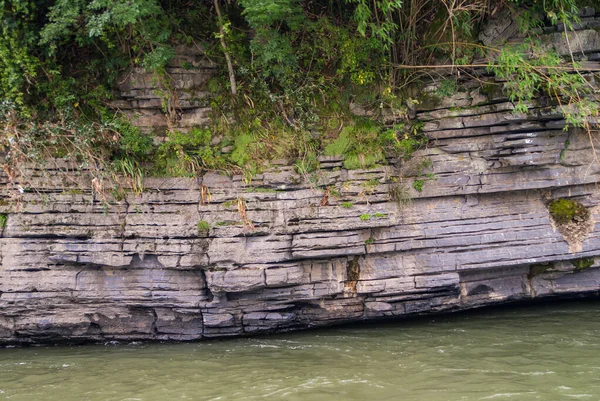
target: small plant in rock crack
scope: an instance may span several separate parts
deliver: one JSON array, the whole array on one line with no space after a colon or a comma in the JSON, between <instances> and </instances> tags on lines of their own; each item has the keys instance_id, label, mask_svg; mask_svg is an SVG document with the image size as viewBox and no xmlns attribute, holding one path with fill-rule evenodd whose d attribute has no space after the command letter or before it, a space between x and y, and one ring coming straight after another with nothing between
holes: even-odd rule
<instances>
[{"instance_id":1,"label":"small plant in rock crack","mask_svg":"<svg viewBox=\"0 0 600 401\"><path fill-rule=\"evenodd\" d=\"M399 208L402 208L408 205L412 202L412 198L409 191L402 185L398 184L394 184L390 187L389 192L390 199L396 202Z\"/></svg>"},{"instance_id":2,"label":"small plant in rock crack","mask_svg":"<svg viewBox=\"0 0 600 401\"><path fill-rule=\"evenodd\" d=\"M199 234L203 234L207 233L210 229L210 224L206 221L203 220L199 221L197 225L197 229Z\"/></svg>"},{"instance_id":3,"label":"small plant in rock crack","mask_svg":"<svg viewBox=\"0 0 600 401\"><path fill-rule=\"evenodd\" d=\"M421 179L416 179L418 180L414 180L413 185L413 187L416 191L421 192L423 188L425 181Z\"/></svg>"}]
</instances>

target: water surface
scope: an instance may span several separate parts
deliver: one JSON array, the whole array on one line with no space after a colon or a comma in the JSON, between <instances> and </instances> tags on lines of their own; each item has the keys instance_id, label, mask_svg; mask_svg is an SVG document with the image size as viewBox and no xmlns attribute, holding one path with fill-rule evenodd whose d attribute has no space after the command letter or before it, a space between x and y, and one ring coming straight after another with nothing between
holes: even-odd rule
<instances>
[{"instance_id":1,"label":"water surface","mask_svg":"<svg viewBox=\"0 0 600 401\"><path fill-rule=\"evenodd\" d=\"M357 400L447 401L456 400L600 400L600 300L574 301L524 307L513 307L384 324L351 326L256 338L181 344L128 344L68 347L41 347L0 349L0 400L27 401L59 401L284 400L294 401Z\"/></svg>"}]
</instances>

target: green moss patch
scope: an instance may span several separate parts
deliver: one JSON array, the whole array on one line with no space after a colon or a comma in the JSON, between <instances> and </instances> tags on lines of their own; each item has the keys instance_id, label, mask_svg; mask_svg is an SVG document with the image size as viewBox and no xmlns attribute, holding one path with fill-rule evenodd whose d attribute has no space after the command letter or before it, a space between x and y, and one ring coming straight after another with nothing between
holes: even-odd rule
<instances>
[{"instance_id":1,"label":"green moss patch","mask_svg":"<svg viewBox=\"0 0 600 401\"><path fill-rule=\"evenodd\" d=\"M552 201L547 205L549 213L558 230L569 245L569 252L581 252L582 244L592 230L594 224L592 220L590 211L580 203L574 200L566 199L557 199Z\"/></svg>"},{"instance_id":2,"label":"green moss patch","mask_svg":"<svg viewBox=\"0 0 600 401\"><path fill-rule=\"evenodd\" d=\"M590 212L582 204L576 201L567 199L558 199L551 201L548 205L548 209L550 214L555 222L561 224L572 222L582 222L590 218Z\"/></svg>"},{"instance_id":3,"label":"green moss patch","mask_svg":"<svg viewBox=\"0 0 600 401\"><path fill-rule=\"evenodd\" d=\"M581 258L579 259L575 259L570 262L574 266L575 270L574 268L575 271L580 271L585 270L593 266L595 262L594 258Z\"/></svg>"}]
</instances>

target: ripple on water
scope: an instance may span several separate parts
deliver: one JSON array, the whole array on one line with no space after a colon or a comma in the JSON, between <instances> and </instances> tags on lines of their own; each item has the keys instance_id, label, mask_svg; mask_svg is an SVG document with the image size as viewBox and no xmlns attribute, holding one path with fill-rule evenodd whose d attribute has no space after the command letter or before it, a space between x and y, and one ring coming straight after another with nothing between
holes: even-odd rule
<instances>
[{"instance_id":1,"label":"ripple on water","mask_svg":"<svg viewBox=\"0 0 600 401\"><path fill-rule=\"evenodd\" d=\"M502 399L518 397L520 398L526 395L534 395L537 393L535 392L519 392L517 393L500 393L494 394L480 398L480 400L498 399Z\"/></svg>"}]
</instances>

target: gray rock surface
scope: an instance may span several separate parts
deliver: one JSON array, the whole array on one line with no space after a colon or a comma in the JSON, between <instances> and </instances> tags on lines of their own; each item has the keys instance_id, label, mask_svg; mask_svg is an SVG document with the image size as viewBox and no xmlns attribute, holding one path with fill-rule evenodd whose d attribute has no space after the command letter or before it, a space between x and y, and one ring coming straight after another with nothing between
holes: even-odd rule
<instances>
[{"instance_id":1,"label":"gray rock surface","mask_svg":"<svg viewBox=\"0 0 600 401\"><path fill-rule=\"evenodd\" d=\"M146 72L141 68L134 68L122 77L119 83L120 98L112 103L113 108L121 110L133 123L147 132L152 132L160 137L168 128L182 131L186 131L193 127L209 125L211 109L209 105L210 93L207 88L208 81L217 71L217 65L205 56L203 49L197 46L188 47L179 46L175 48L176 57L170 61L166 69L167 76L159 79L150 72Z\"/></svg>"},{"instance_id":2,"label":"gray rock surface","mask_svg":"<svg viewBox=\"0 0 600 401\"><path fill-rule=\"evenodd\" d=\"M477 89L459 93L433 107L421 105L416 112L432 142L409 161L389 160L391 164L366 171L340 169L341 160L325 157L310 183L288 166L278 166L246 183L241 176L230 177L209 173L198 179L152 178L145 181L146 190L106 207L92 193L84 171L72 171L73 183L64 183L52 168L30 171L33 178L23 194L0 193L0 213L7 215L7 226L0 228L0 344L17 344L121 340L192 340L290 330L354 321L466 309L510 301L553 296L592 294L600 292L600 274L599 179L600 167L587 132L563 129L565 123L553 108L533 103L527 115L513 114L514 105L500 96L488 96ZM561 198L579 201L591 212L582 237L568 238L549 214L547 204ZM159 110L145 90L148 82L123 85L123 95L130 110ZM181 87L199 86L207 79L181 72ZM426 160L434 179L428 179L414 166ZM245 224L235 202L245 199L247 220ZM413 201L398 204L389 193L402 193ZM335 188L339 195L322 202L327 188ZM425 178L422 192L414 189L412 183ZM197 229L200 221L208 223L209 231ZM210 199L202 199L203 188L211 193ZM192 104L193 115L202 112ZM52 165L67 167L62 160Z\"/></svg>"}]
</instances>

